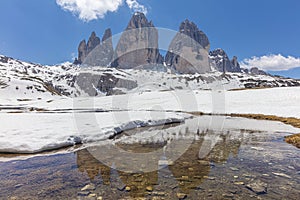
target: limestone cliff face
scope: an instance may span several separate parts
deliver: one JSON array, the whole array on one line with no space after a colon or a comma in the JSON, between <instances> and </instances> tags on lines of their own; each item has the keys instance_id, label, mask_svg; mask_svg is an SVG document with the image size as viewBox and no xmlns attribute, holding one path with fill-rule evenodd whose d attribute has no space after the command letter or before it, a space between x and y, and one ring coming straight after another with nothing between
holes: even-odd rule
<instances>
[{"instance_id":1,"label":"limestone cliff face","mask_svg":"<svg viewBox=\"0 0 300 200\"><path fill-rule=\"evenodd\" d=\"M192 22L186 20L181 23L179 32L176 35L172 41L169 47L167 55L165 60L166 64L180 73L194 74L197 73L203 73L211 71L209 64L208 56L208 52L210 47L209 41L206 35Z\"/></svg>"},{"instance_id":2,"label":"limestone cliff face","mask_svg":"<svg viewBox=\"0 0 300 200\"><path fill-rule=\"evenodd\" d=\"M100 38L96 36L96 33L94 32L92 32L91 36L89 38L87 45L87 54L88 54L94 50L92 49L95 49L100 43Z\"/></svg>"},{"instance_id":3,"label":"limestone cliff face","mask_svg":"<svg viewBox=\"0 0 300 200\"><path fill-rule=\"evenodd\" d=\"M84 65L93 66L101 66L105 67L110 66L113 56L114 53L112 39L112 34L111 29L106 29L102 40L98 37L97 36L95 32L92 32L87 44L85 40L81 41L78 48L78 58L75 59L74 64L80 65L80 64Z\"/></svg>"},{"instance_id":4,"label":"limestone cliff face","mask_svg":"<svg viewBox=\"0 0 300 200\"><path fill-rule=\"evenodd\" d=\"M114 52L113 47L112 38L112 34L111 29L107 29L105 32L101 42L99 38L99 44L93 48L92 49L88 54L86 57L86 58L82 63L83 65L92 66L100 66L105 67L110 66L110 65L112 61ZM98 42L98 40L94 43L92 44L97 44ZM94 46L92 45L91 45L92 47Z\"/></svg>"},{"instance_id":5,"label":"limestone cliff face","mask_svg":"<svg viewBox=\"0 0 300 200\"><path fill-rule=\"evenodd\" d=\"M94 66L113 67L121 69L131 69L135 68L140 69L165 69L170 68L178 73L185 74L205 73L215 69L222 72L242 72L236 56L231 61L223 49L217 49L210 52L210 43L208 38L205 33L198 28L196 24L188 20L183 21L180 25L179 30L169 45L165 58L159 53L158 35L158 31L154 26L152 22L148 20L144 14L137 12L131 18L125 30L121 35L114 51L113 45L111 29L107 29L101 40L94 31L89 38L88 43L84 40L80 42L78 49L78 57L73 64L81 64L87 66ZM166 66L162 66L165 62Z\"/></svg>"},{"instance_id":6,"label":"limestone cliff face","mask_svg":"<svg viewBox=\"0 0 300 200\"><path fill-rule=\"evenodd\" d=\"M180 30L180 33L184 34L191 38L201 45L202 47L208 51L209 51L210 47L210 43L208 38L204 32L200 30L199 29L195 23L188 21L190 20L185 20L185 21L181 23L179 30Z\"/></svg>"},{"instance_id":7,"label":"limestone cliff face","mask_svg":"<svg viewBox=\"0 0 300 200\"><path fill-rule=\"evenodd\" d=\"M74 64L81 64L83 62L87 55L87 45L85 40L82 40L79 45L78 50L78 59L75 60Z\"/></svg>"},{"instance_id":8,"label":"limestone cliff face","mask_svg":"<svg viewBox=\"0 0 300 200\"><path fill-rule=\"evenodd\" d=\"M149 22L143 13L135 13L132 17L125 30L122 34L120 39L117 45L114 56L114 61L112 65L114 67L124 69L129 69L151 64L163 64L163 59L159 52L158 45L158 31L154 26L151 21Z\"/></svg>"}]
</instances>

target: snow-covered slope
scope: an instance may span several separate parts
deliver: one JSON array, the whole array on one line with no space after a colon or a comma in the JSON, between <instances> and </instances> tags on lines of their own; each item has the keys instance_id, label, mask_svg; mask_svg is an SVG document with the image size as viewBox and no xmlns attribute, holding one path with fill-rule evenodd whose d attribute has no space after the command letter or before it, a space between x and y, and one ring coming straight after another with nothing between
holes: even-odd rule
<instances>
[{"instance_id":1,"label":"snow-covered slope","mask_svg":"<svg viewBox=\"0 0 300 200\"><path fill-rule=\"evenodd\" d=\"M226 90L243 88L264 87L277 87L300 86L300 81L292 79L287 79L280 77L276 77L265 75L254 75L243 73L228 73L225 75L219 72L215 72L203 74L188 75L186 74L175 74L168 70L157 71L153 70L140 69L120 70L112 68L92 67L94 68L80 68L69 63L53 66L44 66L36 64L24 62L0 55L0 94L1 98L27 99L48 98L55 96L66 96L70 97L87 96L99 96L112 95L150 91L187 90L209 90L213 88L221 88Z\"/></svg>"},{"instance_id":2,"label":"snow-covered slope","mask_svg":"<svg viewBox=\"0 0 300 200\"><path fill-rule=\"evenodd\" d=\"M67 63L55 66L42 66L42 65L24 62L0 55L0 93L1 97L10 98L35 98L50 97L54 95L64 95L69 96L74 94L75 96L76 91L74 87L74 76L77 73L78 69L74 67L69 63Z\"/></svg>"},{"instance_id":3,"label":"snow-covered slope","mask_svg":"<svg viewBox=\"0 0 300 200\"><path fill-rule=\"evenodd\" d=\"M256 114L275 115L281 117L295 117L300 119L300 87L287 87L283 88L273 88L252 90L230 91L221 90L209 91L188 90L166 91L159 91L135 93L122 95L98 97L93 98L87 97L70 98L65 97L40 100L22 101L14 100L0 99L0 113L10 113L14 112L29 113L54 113L77 112L93 112L116 111L153 111L192 112L199 112L219 114Z\"/></svg>"},{"instance_id":4,"label":"snow-covered slope","mask_svg":"<svg viewBox=\"0 0 300 200\"><path fill-rule=\"evenodd\" d=\"M82 142L87 143L107 139L122 131L141 126L159 125L172 122L182 122L191 116L185 112L200 112L220 114L243 113L249 113L275 115L283 117L293 117L300 118L300 87L284 87L299 85L298 81L291 79L285 79L263 75L256 76L243 73L229 73L225 75L219 72L191 75L182 75L174 74L169 71L154 71L142 69L120 70L112 68L81 68L68 64L53 66L44 66L20 61L0 55L0 117L1 121L0 142L0 152L16 152L31 153L58 148ZM235 91L229 90L249 87L282 87L257 90L245 90ZM170 138L174 136L166 134L154 136ZM297 132L289 126L287 130Z\"/></svg>"},{"instance_id":5,"label":"snow-covered slope","mask_svg":"<svg viewBox=\"0 0 300 200\"><path fill-rule=\"evenodd\" d=\"M39 99L41 100L24 101L0 99L0 117L1 121L0 142L0 152L18 152L29 153L58 148L71 145L78 142L89 143L95 141L104 140L122 131L142 126L146 126L159 125L172 122L183 122L187 117L191 117L184 112L202 112L220 114L227 114L236 113L247 114L251 113L258 114L274 115L282 117L295 117L300 119L300 87L291 87L287 88L276 88L253 90L229 91L220 90L212 91L194 91L186 90L145 92L113 96L95 97L96 98L86 97L71 98L67 97L53 98L49 100ZM215 125L222 131L227 117L223 117L221 121L213 120L204 125L206 126ZM233 123L235 127L246 128L251 128L251 125L239 123L238 119ZM282 130L277 128L273 131L284 131L296 133L300 131L287 125L287 130ZM267 128L272 130L272 126L268 127L259 127L261 129ZM273 123L283 125L279 121ZM254 126L252 128L258 128Z\"/></svg>"}]
</instances>

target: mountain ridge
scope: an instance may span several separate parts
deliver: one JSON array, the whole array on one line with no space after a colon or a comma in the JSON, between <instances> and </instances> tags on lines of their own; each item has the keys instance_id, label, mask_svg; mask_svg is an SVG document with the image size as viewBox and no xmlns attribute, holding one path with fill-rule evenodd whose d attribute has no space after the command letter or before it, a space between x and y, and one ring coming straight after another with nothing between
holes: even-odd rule
<instances>
[{"instance_id":1,"label":"mountain ridge","mask_svg":"<svg viewBox=\"0 0 300 200\"><path fill-rule=\"evenodd\" d=\"M109 52L115 52L112 60L111 54L105 55L98 53L93 53L93 60L85 63L84 60L90 53L88 46L95 48L93 45L87 45L89 43L101 45L98 38L93 31L88 41L91 41L86 44L85 40L81 41L78 47L78 57L74 62L74 64L83 64L86 66L96 66L111 67L129 69L152 65L156 66L159 65L163 65L172 69L179 73L184 74L206 73L215 70L223 72L219 64L221 59L214 59L210 51L210 43L208 37L195 23L186 19L179 25L179 29L169 46L167 53L165 57L161 55L158 42L158 31L153 22L148 20L146 16L142 13L136 12L131 18L128 24L116 45L114 50L111 44L109 47ZM227 55L224 50L220 51L217 50L211 51L215 53L214 56L226 60L226 64L225 68L227 72L235 72L240 71L239 64L236 56L233 57L234 61L229 61ZM110 31L110 37L102 37L102 44L106 38L111 43L111 39L112 35ZM112 62L103 63L96 60L107 60Z\"/></svg>"},{"instance_id":2,"label":"mountain ridge","mask_svg":"<svg viewBox=\"0 0 300 200\"><path fill-rule=\"evenodd\" d=\"M143 13L136 13L132 17L121 36L115 49L113 47L112 33L111 29L105 29L102 39L92 32L88 40L81 40L78 49L78 57L73 64L68 63L52 66L43 65L25 62L4 56L0 56L0 95L6 98L26 99L41 96L65 96L69 97L90 96L99 96L120 95L135 92L186 90L213 90L217 86L222 90L237 90L247 88L285 87L300 86L300 80L279 77L271 75L257 68L247 69L240 68L237 57L230 59L223 49L217 49L210 51L210 43L206 34L198 28L196 24L188 20L183 21L169 46L166 56L164 57L159 53L158 31L153 22L148 20Z\"/></svg>"},{"instance_id":3,"label":"mountain ridge","mask_svg":"<svg viewBox=\"0 0 300 200\"><path fill-rule=\"evenodd\" d=\"M4 56L0 56L0 96L5 99L22 99L51 98L55 96L77 97L82 96L103 96L118 95L137 92L162 91L183 90L212 90L218 84L221 90L232 90L249 88L285 87L300 86L300 80L291 79L273 76L266 74L251 74L251 70L247 73L244 71L235 73L227 72L226 74L216 71L203 74L178 74L170 70L164 71L144 69L124 69L97 67L84 68L68 63L53 66L49 66L25 62Z\"/></svg>"}]
</instances>

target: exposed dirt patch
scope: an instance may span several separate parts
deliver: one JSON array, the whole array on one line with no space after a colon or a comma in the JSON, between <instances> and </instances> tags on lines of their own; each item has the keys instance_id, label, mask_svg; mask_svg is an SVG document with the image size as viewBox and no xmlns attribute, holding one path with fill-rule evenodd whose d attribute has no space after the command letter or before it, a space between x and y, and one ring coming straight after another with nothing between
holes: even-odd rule
<instances>
[{"instance_id":1,"label":"exposed dirt patch","mask_svg":"<svg viewBox=\"0 0 300 200\"><path fill-rule=\"evenodd\" d=\"M294 134L296 135L286 136L285 139L286 142L295 146L298 148L300 148L300 134Z\"/></svg>"},{"instance_id":2,"label":"exposed dirt patch","mask_svg":"<svg viewBox=\"0 0 300 200\"><path fill-rule=\"evenodd\" d=\"M232 114L229 116L236 117L241 117L253 119L262 120L270 120L283 122L283 123L291 125L295 127L300 128L300 119L296 118L290 118L280 117L272 115L254 114Z\"/></svg>"},{"instance_id":3,"label":"exposed dirt patch","mask_svg":"<svg viewBox=\"0 0 300 200\"><path fill-rule=\"evenodd\" d=\"M253 87L251 88L241 88L231 89L227 91L236 91L251 90L264 89L268 89L273 87Z\"/></svg>"}]
</instances>

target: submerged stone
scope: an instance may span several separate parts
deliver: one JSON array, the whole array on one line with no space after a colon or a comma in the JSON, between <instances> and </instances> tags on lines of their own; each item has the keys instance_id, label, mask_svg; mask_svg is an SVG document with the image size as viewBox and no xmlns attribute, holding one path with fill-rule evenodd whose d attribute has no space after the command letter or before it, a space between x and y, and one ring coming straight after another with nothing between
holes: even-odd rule
<instances>
[{"instance_id":1,"label":"submerged stone","mask_svg":"<svg viewBox=\"0 0 300 200\"><path fill-rule=\"evenodd\" d=\"M177 193L178 200L179 199L185 199L187 196L187 194L183 193Z\"/></svg>"},{"instance_id":2,"label":"submerged stone","mask_svg":"<svg viewBox=\"0 0 300 200\"><path fill-rule=\"evenodd\" d=\"M259 195L262 194L268 193L267 192L267 184L259 180L255 180L257 181L254 181L251 183L247 185L246 184L246 188L247 188Z\"/></svg>"},{"instance_id":3,"label":"submerged stone","mask_svg":"<svg viewBox=\"0 0 300 200\"><path fill-rule=\"evenodd\" d=\"M82 191L93 190L97 189L96 188L94 184L89 184L85 186L80 190Z\"/></svg>"}]
</instances>

